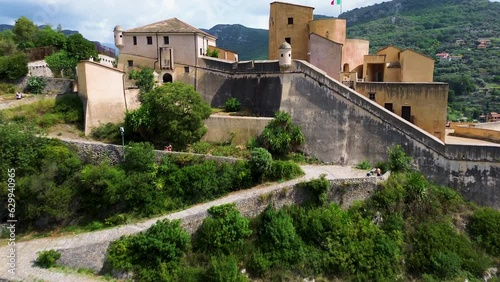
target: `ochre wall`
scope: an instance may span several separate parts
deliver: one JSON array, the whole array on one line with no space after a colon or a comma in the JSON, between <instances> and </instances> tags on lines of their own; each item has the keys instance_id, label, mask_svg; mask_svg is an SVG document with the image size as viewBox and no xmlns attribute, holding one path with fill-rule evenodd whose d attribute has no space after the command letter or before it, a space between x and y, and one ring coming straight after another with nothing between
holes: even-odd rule
<instances>
[{"instance_id":1,"label":"ochre wall","mask_svg":"<svg viewBox=\"0 0 500 282\"><path fill-rule=\"evenodd\" d=\"M451 135L461 137L478 139L498 143L500 143L500 131L488 129L469 127L456 127L453 134Z\"/></svg>"},{"instance_id":2,"label":"ochre wall","mask_svg":"<svg viewBox=\"0 0 500 282\"><path fill-rule=\"evenodd\" d=\"M321 20L316 20L309 22L309 33L314 33L330 40L341 44L345 44L346 38L346 19L319 19Z\"/></svg>"},{"instance_id":3,"label":"ochre wall","mask_svg":"<svg viewBox=\"0 0 500 282\"><path fill-rule=\"evenodd\" d=\"M117 69L110 68L97 63L87 61L83 61L77 64L78 78L78 84L79 94L84 103L85 125L85 135L90 134L92 128L108 123L117 123L123 121L126 108L125 103L123 81L123 72Z\"/></svg>"},{"instance_id":4,"label":"ochre wall","mask_svg":"<svg viewBox=\"0 0 500 282\"><path fill-rule=\"evenodd\" d=\"M378 50L376 54L379 55L385 55L386 59L386 62L398 62L399 60L399 59L398 55L401 50L393 46L386 46L388 47Z\"/></svg>"},{"instance_id":5,"label":"ochre wall","mask_svg":"<svg viewBox=\"0 0 500 282\"><path fill-rule=\"evenodd\" d=\"M227 50L213 46L209 46L209 50L212 51L216 48L219 52L219 54L218 58L221 59L231 61L238 61L238 57L237 53Z\"/></svg>"},{"instance_id":6,"label":"ochre wall","mask_svg":"<svg viewBox=\"0 0 500 282\"><path fill-rule=\"evenodd\" d=\"M347 39L343 47L343 51L342 66L345 64L349 64L350 71L352 71L363 66L364 56L369 54L369 41L365 40L357 39ZM357 76L361 77L362 73ZM360 71L362 70L357 70Z\"/></svg>"},{"instance_id":7,"label":"ochre wall","mask_svg":"<svg viewBox=\"0 0 500 282\"><path fill-rule=\"evenodd\" d=\"M328 75L337 80L340 80L341 65L342 51L342 45L327 39L323 37L316 34L312 33L309 40L310 44L310 57L309 62L319 68L325 71Z\"/></svg>"},{"instance_id":8,"label":"ochre wall","mask_svg":"<svg viewBox=\"0 0 500 282\"><path fill-rule=\"evenodd\" d=\"M438 138L444 142L445 138L446 113L447 107L448 85L443 83L371 83L365 82L356 84L356 91L369 99L369 93L375 93L375 102L383 107L387 103L392 103L395 115L402 116L402 106L410 106L414 124L419 127Z\"/></svg>"},{"instance_id":9,"label":"ochre wall","mask_svg":"<svg viewBox=\"0 0 500 282\"><path fill-rule=\"evenodd\" d=\"M417 53L411 50L405 50L400 53L401 73L401 82L433 82L434 60L423 55Z\"/></svg>"},{"instance_id":10,"label":"ochre wall","mask_svg":"<svg viewBox=\"0 0 500 282\"><path fill-rule=\"evenodd\" d=\"M235 145L246 145L251 138L256 138L261 134L265 127L273 118L252 117L232 116L225 116L214 114L209 117L209 119L205 120L205 125L207 126L208 130L202 139L207 142L224 143L228 141Z\"/></svg>"},{"instance_id":11,"label":"ochre wall","mask_svg":"<svg viewBox=\"0 0 500 282\"><path fill-rule=\"evenodd\" d=\"M286 37L291 37L292 55L292 59L308 60L308 39L309 35L308 26L308 22L313 20L313 9L315 8L277 2L270 3L269 34L269 60L278 60L278 47L284 42ZM293 18L293 24L289 26L288 21L289 16Z\"/></svg>"}]
</instances>

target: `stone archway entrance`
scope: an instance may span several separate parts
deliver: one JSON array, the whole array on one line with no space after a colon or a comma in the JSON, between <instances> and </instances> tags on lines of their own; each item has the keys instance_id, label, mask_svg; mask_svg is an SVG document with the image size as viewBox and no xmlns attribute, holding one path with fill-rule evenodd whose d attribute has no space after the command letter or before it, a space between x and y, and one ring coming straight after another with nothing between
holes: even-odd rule
<instances>
[{"instance_id":1,"label":"stone archway entrance","mask_svg":"<svg viewBox=\"0 0 500 282\"><path fill-rule=\"evenodd\" d=\"M169 83L173 82L173 78L171 74L167 73L166 72L163 76L163 83Z\"/></svg>"}]
</instances>

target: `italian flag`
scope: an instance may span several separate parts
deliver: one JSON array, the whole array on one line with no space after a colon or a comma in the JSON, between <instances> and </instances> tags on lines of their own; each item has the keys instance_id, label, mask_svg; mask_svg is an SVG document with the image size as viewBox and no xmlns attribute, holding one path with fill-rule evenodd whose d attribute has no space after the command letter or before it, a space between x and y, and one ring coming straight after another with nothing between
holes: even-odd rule
<instances>
[{"instance_id":1,"label":"italian flag","mask_svg":"<svg viewBox=\"0 0 500 282\"><path fill-rule=\"evenodd\" d=\"M339 5L341 4L341 0L332 0L331 3L331 5L335 5L335 2L338 6Z\"/></svg>"}]
</instances>

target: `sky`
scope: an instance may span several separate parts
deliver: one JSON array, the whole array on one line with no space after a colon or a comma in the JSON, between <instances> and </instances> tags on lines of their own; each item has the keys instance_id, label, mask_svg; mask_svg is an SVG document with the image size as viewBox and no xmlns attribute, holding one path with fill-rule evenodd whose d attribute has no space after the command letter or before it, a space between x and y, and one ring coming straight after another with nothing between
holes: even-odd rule
<instances>
[{"instance_id":1,"label":"sky","mask_svg":"<svg viewBox=\"0 0 500 282\"><path fill-rule=\"evenodd\" d=\"M125 30L145 25L174 17L198 28L210 28L217 24L240 24L254 28L268 29L269 4L275 0L213 0L209 1L197 0L83 0L79 1L71 0L0 0L0 24L14 24L16 19L24 15L38 25L51 24L54 28L59 24L65 29L77 30L89 40L109 43L113 43L113 30L116 25L121 25ZM340 13L340 6L330 4L331 0L279 0L283 2L315 7L314 13L323 15L336 16ZM383 0L342 0L342 11L346 11L383 2Z\"/></svg>"}]
</instances>

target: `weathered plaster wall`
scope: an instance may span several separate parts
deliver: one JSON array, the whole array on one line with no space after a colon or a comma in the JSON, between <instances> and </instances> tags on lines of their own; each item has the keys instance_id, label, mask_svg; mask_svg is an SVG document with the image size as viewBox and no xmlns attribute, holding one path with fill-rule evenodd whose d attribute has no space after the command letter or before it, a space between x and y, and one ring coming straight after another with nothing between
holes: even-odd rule
<instances>
[{"instance_id":1,"label":"weathered plaster wall","mask_svg":"<svg viewBox=\"0 0 500 282\"><path fill-rule=\"evenodd\" d=\"M233 116L226 116L213 115L208 119L204 121L209 131L204 135L202 139L209 142L223 143L229 141L233 144L240 145L246 145L250 139L250 138L259 136L262 132L267 124L273 119L271 118L265 118Z\"/></svg>"},{"instance_id":2,"label":"weathered plaster wall","mask_svg":"<svg viewBox=\"0 0 500 282\"><path fill-rule=\"evenodd\" d=\"M324 70L328 75L337 80L340 80L340 75L342 59L342 44L337 43L331 40L325 38L314 33L310 34L309 45L310 51L309 62L314 65Z\"/></svg>"},{"instance_id":3,"label":"weathered plaster wall","mask_svg":"<svg viewBox=\"0 0 500 282\"><path fill-rule=\"evenodd\" d=\"M283 90L282 100L280 109L290 113L294 122L301 127L306 137L305 152L327 162L338 164L352 165L366 159L373 162L387 159L387 148L399 144L414 158L417 167L422 173L438 183L458 189L466 198L485 205L500 208L500 147L466 146L445 145L442 141L385 109L376 103L325 76L324 72L305 62L296 61L296 69L301 72L282 76Z\"/></svg>"},{"instance_id":4,"label":"weathered plaster wall","mask_svg":"<svg viewBox=\"0 0 500 282\"><path fill-rule=\"evenodd\" d=\"M476 128L480 128L493 130L500 131L500 122L488 122L486 123L475 123L471 125L472 127Z\"/></svg>"}]
</instances>

